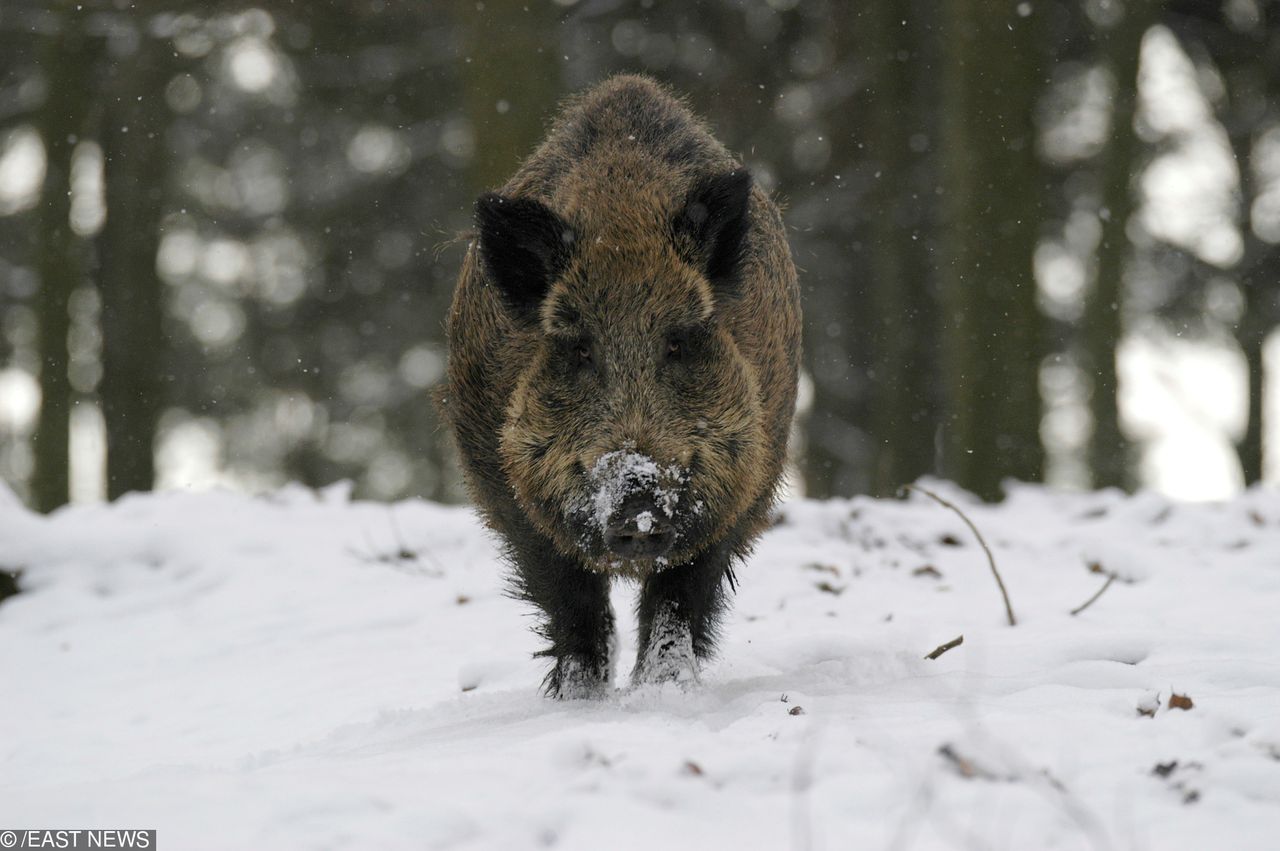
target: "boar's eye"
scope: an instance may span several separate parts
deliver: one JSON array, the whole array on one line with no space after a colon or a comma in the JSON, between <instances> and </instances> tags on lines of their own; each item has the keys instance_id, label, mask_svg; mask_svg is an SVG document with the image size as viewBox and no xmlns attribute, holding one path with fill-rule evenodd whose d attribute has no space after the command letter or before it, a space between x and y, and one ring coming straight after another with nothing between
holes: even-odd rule
<instances>
[{"instance_id":1,"label":"boar's eye","mask_svg":"<svg viewBox=\"0 0 1280 851\"><path fill-rule=\"evenodd\" d=\"M592 345L590 339L582 338L567 342L566 361L576 373L582 374L593 371L595 369Z\"/></svg>"},{"instance_id":2,"label":"boar's eye","mask_svg":"<svg viewBox=\"0 0 1280 851\"><path fill-rule=\"evenodd\" d=\"M666 359L669 361L677 361L681 360L685 352L685 342L681 335L674 335L668 338L666 346Z\"/></svg>"},{"instance_id":3,"label":"boar's eye","mask_svg":"<svg viewBox=\"0 0 1280 851\"><path fill-rule=\"evenodd\" d=\"M691 362L698 358L705 344L707 330L700 326L678 329L668 334L664 346L664 362L671 363Z\"/></svg>"},{"instance_id":4,"label":"boar's eye","mask_svg":"<svg viewBox=\"0 0 1280 851\"><path fill-rule=\"evenodd\" d=\"M595 361L591 339L584 337L577 338L558 338L555 342L554 362L558 371L567 378L585 377L589 373L595 372Z\"/></svg>"}]
</instances>

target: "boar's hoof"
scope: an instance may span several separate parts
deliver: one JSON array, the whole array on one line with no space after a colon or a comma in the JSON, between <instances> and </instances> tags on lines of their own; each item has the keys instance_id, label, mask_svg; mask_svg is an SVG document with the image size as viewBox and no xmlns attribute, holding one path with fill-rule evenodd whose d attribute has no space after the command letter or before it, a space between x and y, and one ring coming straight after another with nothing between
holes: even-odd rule
<instances>
[{"instance_id":1,"label":"boar's hoof","mask_svg":"<svg viewBox=\"0 0 1280 851\"><path fill-rule=\"evenodd\" d=\"M694 650L691 630L688 622L677 617L668 609L664 609L655 616L647 645L642 648L632 675L633 686L654 685L673 683L685 689L690 688L699 682L699 662Z\"/></svg>"},{"instance_id":2,"label":"boar's hoof","mask_svg":"<svg viewBox=\"0 0 1280 851\"><path fill-rule=\"evenodd\" d=\"M593 663L576 655L568 655L559 658L555 666L547 677L543 687L548 696L556 699L569 700L598 699L607 693L611 678L608 664Z\"/></svg>"}]
</instances>

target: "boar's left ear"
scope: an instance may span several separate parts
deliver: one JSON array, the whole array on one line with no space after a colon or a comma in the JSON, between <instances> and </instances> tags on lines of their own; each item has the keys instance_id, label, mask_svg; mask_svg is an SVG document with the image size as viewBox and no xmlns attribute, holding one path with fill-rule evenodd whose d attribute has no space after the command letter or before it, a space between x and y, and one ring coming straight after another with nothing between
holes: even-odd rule
<instances>
[{"instance_id":1,"label":"boar's left ear","mask_svg":"<svg viewBox=\"0 0 1280 851\"><path fill-rule=\"evenodd\" d=\"M520 198L508 198L488 192L477 200L476 207L480 252L495 284L499 287L507 303L521 319L533 319L553 280L562 272L570 257L576 236L573 230L558 214L536 200Z\"/></svg>"},{"instance_id":2,"label":"boar's left ear","mask_svg":"<svg viewBox=\"0 0 1280 851\"><path fill-rule=\"evenodd\" d=\"M751 174L741 167L732 171L701 178L692 186L683 208L675 217L674 228L677 244L692 255L687 258L702 268L706 276L717 291L732 291L735 287L749 225L748 211L752 185Z\"/></svg>"}]
</instances>

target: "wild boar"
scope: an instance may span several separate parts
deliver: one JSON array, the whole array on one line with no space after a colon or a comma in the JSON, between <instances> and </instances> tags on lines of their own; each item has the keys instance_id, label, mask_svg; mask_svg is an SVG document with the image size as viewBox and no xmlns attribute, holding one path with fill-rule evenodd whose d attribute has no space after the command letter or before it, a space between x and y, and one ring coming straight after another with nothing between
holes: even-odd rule
<instances>
[{"instance_id":1,"label":"wild boar","mask_svg":"<svg viewBox=\"0 0 1280 851\"><path fill-rule=\"evenodd\" d=\"M448 321L449 366L438 400L455 439L471 493L485 520L505 541L517 594L537 607L553 666L543 683L548 694L563 698L600 696L611 685L615 623L608 592L615 576L639 581L639 647L633 683L696 682L700 662L712 654L737 562L767 525L781 478L796 394L800 336L799 291L779 209L681 101L649 78L619 75L566 102L544 141L499 191L481 196L475 205L477 231L465 256Z\"/></svg>"}]
</instances>

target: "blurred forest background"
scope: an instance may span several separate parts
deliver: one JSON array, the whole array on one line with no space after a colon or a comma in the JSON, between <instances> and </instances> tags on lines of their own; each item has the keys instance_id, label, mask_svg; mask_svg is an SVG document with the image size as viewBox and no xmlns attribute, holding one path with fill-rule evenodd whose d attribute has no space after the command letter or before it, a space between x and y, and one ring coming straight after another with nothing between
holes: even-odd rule
<instances>
[{"instance_id":1,"label":"blurred forest background","mask_svg":"<svg viewBox=\"0 0 1280 851\"><path fill-rule=\"evenodd\" d=\"M1227 488L1262 480L1265 448L1275 477L1280 445L1263 446L1267 340L1280 320L1280 3L1269 0L518 0L243 2L0 0L0 477L37 509L162 486L220 483L257 490L293 479L315 487L349 477L361 497L462 499L462 490L428 395L444 367L443 323L476 194L502 183L540 138L558 100L616 71L645 71L679 89L785 206L807 310L803 412L796 431L796 483L809 495L888 493L928 472L995 499L1005 477L1077 487L1136 486L1211 460ZM1204 439L1160 444L1174 418Z\"/></svg>"}]
</instances>

